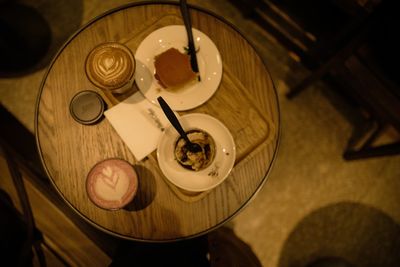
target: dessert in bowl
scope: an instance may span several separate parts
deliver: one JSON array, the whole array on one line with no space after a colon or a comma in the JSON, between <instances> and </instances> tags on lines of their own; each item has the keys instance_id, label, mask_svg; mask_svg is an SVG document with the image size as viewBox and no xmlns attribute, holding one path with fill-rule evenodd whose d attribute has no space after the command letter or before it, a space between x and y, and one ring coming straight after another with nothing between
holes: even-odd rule
<instances>
[{"instance_id":1,"label":"dessert in bowl","mask_svg":"<svg viewBox=\"0 0 400 267\"><path fill-rule=\"evenodd\" d=\"M198 171L203 169L209 166L212 162L215 156L215 143L211 135L204 131L199 129L194 129L187 132L186 133L190 142L197 144L201 149L201 151L192 151L188 148L186 140L182 137L178 138L175 144L174 154L176 159L180 165L189 170Z\"/></svg>"},{"instance_id":2,"label":"dessert in bowl","mask_svg":"<svg viewBox=\"0 0 400 267\"><path fill-rule=\"evenodd\" d=\"M198 113L192 113L180 117L180 122L187 133L190 141L198 144L202 147L202 151L190 155L191 151L185 151L185 141L181 139L175 128L171 126L167 127L161 136L157 148L157 157L160 168L167 180L175 186L189 192L201 192L211 190L223 182L229 175L234 165L236 156L236 147L232 136L227 128L220 121L209 115Z\"/></svg>"}]
</instances>

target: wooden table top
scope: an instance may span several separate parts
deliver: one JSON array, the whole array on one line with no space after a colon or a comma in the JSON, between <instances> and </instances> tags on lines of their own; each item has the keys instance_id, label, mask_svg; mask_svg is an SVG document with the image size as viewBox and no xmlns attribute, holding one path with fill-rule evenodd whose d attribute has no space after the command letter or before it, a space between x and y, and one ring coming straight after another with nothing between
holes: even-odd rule
<instances>
[{"instance_id":1,"label":"wooden table top","mask_svg":"<svg viewBox=\"0 0 400 267\"><path fill-rule=\"evenodd\" d=\"M217 16L199 8L190 7L193 27L197 28L211 38L220 52L223 63L223 77L217 91L209 101L196 109L180 113L203 112L215 117L224 123L233 135L237 150L235 165L229 177L221 184L214 189L195 196L187 196L166 181L158 165L156 153L152 153L144 160L138 162L108 121L104 119L95 125L80 125L70 115L69 104L73 96L83 90L92 90L100 92L86 77L84 67L86 57L92 48L103 42L114 41L125 43L133 52L143 38L152 30L171 24L183 25L178 4L146 2L133 4L113 10L92 21L75 34L64 46L57 55L50 66L43 81L37 104L35 130L38 148L43 164L51 181L65 201L85 219L97 227L111 234L128 239L148 241L168 241L184 239L204 234L222 225L244 208L260 189L266 180L276 155L279 137L279 109L276 91L266 67L257 53L248 41L231 25ZM86 195L85 182L86 176L93 165L105 158L123 158L133 165L139 176L139 186L138 193L134 200L127 208L116 211L107 211L95 206ZM110 107L113 104L106 100Z\"/></svg>"}]
</instances>

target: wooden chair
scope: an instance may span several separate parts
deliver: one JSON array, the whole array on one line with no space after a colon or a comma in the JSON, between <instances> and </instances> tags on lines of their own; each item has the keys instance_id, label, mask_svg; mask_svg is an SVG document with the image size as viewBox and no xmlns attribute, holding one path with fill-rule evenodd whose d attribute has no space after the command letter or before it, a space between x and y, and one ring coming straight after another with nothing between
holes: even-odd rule
<instances>
[{"instance_id":1,"label":"wooden chair","mask_svg":"<svg viewBox=\"0 0 400 267\"><path fill-rule=\"evenodd\" d=\"M376 31L383 31L385 26L381 23L383 18L392 10L396 10L396 1L380 0L332 0L326 1L304 0L300 1L288 0L253 0L249 1L237 0L231 0L232 3L239 7L243 14L256 22L278 41L297 60L310 70L310 74L290 89L287 95L288 99L296 96L316 81L321 79L334 72L338 74L332 78L341 82L341 86L348 96L354 99L359 106L368 113L368 117L362 125L356 128L353 135L350 139L343 155L345 159L352 159L399 154L399 142L376 146L372 145L388 125L400 131L399 119L400 113L399 92L398 85L388 85L382 75L371 69L371 64L366 66L358 53Z\"/></svg>"},{"instance_id":2,"label":"wooden chair","mask_svg":"<svg viewBox=\"0 0 400 267\"><path fill-rule=\"evenodd\" d=\"M6 147L2 146L2 150L7 162L8 167L20 202L23 210L22 217L12 203L11 198L7 198L5 191L1 191L0 204L2 214L8 222L5 230L2 226L2 231L7 231L13 241L9 240L7 242L15 245L13 250L7 251L8 255L4 255L3 260L8 261L7 264L18 266L30 266L33 261L32 247L33 248L38 259L39 266L46 266L46 262L43 250L41 245L45 245L42 234L36 227L27 193L24 184L23 179L16 162ZM19 239L19 244L14 241L15 239Z\"/></svg>"},{"instance_id":3,"label":"wooden chair","mask_svg":"<svg viewBox=\"0 0 400 267\"><path fill-rule=\"evenodd\" d=\"M399 83L394 82L386 74L374 57L370 42L390 42L395 40L395 35L392 40L381 40L382 32L389 31L388 27L395 27L397 19L391 20L392 12L396 8L392 1L382 1L373 13L356 29L352 38L340 49L297 85L291 89L287 95L288 98L293 98L316 81L321 79L330 74L336 82L340 84L347 96L355 100L362 109L368 113L368 119L355 130L353 135L350 139L343 155L347 160L371 157L392 155L400 153L400 141L395 141L377 146L373 144L385 129L389 126L400 132L400 90ZM395 55L396 51L392 50L387 52ZM390 47L381 47L380 49L390 49ZM389 33L388 36L394 36Z\"/></svg>"},{"instance_id":4,"label":"wooden chair","mask_svg":"<svg viewBox=\"0 0 400 267\"><path fill-rule=\"evenodd\" d=\"M293 58L309 69L312 70L318 67L327 60L341 48L359 27L370 15L381 0L329 0L325 1L313 0L231 0L231 3L238 7L244 16L254 21L286 49Z\"/></svg>"},{"instance_id":5,"label":"wooden chair","mask_svg":"<svg viewBox=\"0 0 400 267\"><path fill-rule=\"evenodd\" d=\"M26 178L52 203L59 209L84 233L101 249L110 257L114 254L120 239L112 236L96 228L84 220L69 207L54 188L47 176L42 166L36 146L35 136L27 129L5 108L0 103L0 119L2 127L8 131L0 131L0 150L9 163L9 168L12 175L15 186L20 191L19 196L21 203L25 202L26 206L24 212L28 217L28 222L31 223L29 227L34 226L34 222L30 221L31 212L28 199L25 192L24 185L20 180L21 173L24 173L24 178Z\"/></svg>"}]
</instances>

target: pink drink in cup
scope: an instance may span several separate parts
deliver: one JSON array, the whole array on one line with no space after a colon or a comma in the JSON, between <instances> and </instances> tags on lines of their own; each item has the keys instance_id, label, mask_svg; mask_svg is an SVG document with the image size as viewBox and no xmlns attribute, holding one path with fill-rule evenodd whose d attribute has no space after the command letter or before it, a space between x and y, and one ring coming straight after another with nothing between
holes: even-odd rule
<instances>
[{"instance_id":1,"label":"pink drink in cup","mask_svg":"<svg viewBox=\"0 0 400 267\"><path fill-rule=\"evenodd\" d=\"M137 175L132 165L125 160L113 158L114 159L107 159L96 164L90 171L87 177L86 186L87 194L93 203L102 208L109 210L117 210L122 208L132 201L137 191L138 185L138 180Z\"/></svg>"}]
</instances>

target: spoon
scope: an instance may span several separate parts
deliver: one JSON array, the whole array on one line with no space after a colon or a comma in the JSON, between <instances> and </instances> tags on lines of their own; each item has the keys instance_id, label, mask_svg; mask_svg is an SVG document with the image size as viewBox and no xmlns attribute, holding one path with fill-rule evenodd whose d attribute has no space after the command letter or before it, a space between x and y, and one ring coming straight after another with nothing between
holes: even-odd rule
<instances>
[{"instance_id":1,"label":"spoon","mask_svg":"<svg viewBox=\"0 0 400 267\"><path fill-rule=\"evenodd\" d=\"M191 65L193 71L198 74L198 81L202 80L201 79L199 73L199 69L196 55L196 51L194 43L192 29L191 20L187 5L186 0L180 0L180 7L181 13L184 23L187 34L188 40L188 53L190 57L190 61Z\"/></svg>"},{"instance_id":2,"label":"spoon","mask_svg":"<svg viewBox=\"0 0 400 267\"><path fill-rule=\"evenodd\" d=\"M203 150L201 146L197 144L190 141L186 133L182 127L178 119L172 110L163 98L161 96L157 98L157 99L164 113L170 122L180 135L186 142L185 146L190 152L195 153L200 152Z\"/></svg>"}]
</instances>

